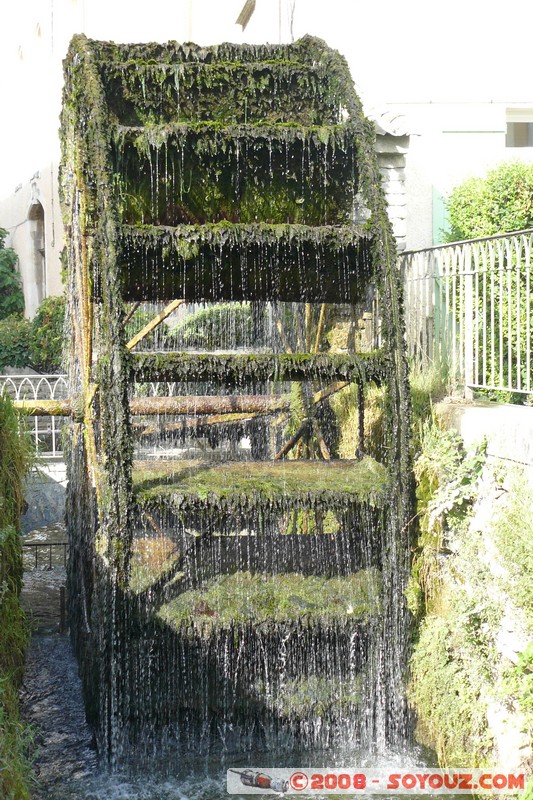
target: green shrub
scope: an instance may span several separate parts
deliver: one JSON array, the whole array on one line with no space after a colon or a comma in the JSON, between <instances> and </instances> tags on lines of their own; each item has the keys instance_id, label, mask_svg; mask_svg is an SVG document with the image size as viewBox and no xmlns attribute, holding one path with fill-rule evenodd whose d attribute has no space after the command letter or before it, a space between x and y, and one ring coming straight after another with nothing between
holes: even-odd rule
<instances>
[{"instance_id":1,"label":"green shrub","mask_svg":"<svg viewBox=\"0 0 533 800\"><path fill-rule=\"evenodd\" d=\"M65 342L64 330L65 320L65 297L48 297L42 301L32 322L29 346L29 355L31 366L39 372L50 373L55 373L60 371L62 367L64 342Z\"/></svg>"},{"instance_id":2,"label":"green shrub","mask_svg":"<svg viewBox=\"0 0 533 800\"><path fill-rule=\"evenodd\" d=\"M516 161L503 163L487 173L486 178L471 178L453 189L447 201L447 206L450 228L446 236L448 242L494 235L533 227L533 165Z\"/></svg>"},{"instance_id":3,"label":"green shrub","mask_svg":"<svg viewBox=\"0 0 533 800\"><path fill-rule=\"evenodd\" d=\"M18 314L13 314L3 319L0 319L0 370L4 371L6 367L22 368L30 365L30 339L32 327L30 321Z\"/></svg>"},{"instance_id":4,"label":"green shrub","mask_svg":"<svg viewBox=\"0 0 533 800\"><path fill-rule=\"evenodd\" d=\"M65 300L61 297L51 297L43 300L34 319L30 321L19 314L13 314L0 320L0 370L10 367L19 368L30 367L40 372L56 373L61 370L64 339Z\"/></svg>"}]
</instances>

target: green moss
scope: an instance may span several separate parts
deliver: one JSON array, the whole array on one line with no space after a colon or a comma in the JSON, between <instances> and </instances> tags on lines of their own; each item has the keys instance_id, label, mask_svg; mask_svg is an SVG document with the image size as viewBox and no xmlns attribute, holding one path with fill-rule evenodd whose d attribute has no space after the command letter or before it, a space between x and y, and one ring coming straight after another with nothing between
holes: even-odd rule
<instances>
[{"instance_id":1,"label":"green moss","mask_svg":"<svg viewBox=\"0 0 533 800\"><path fill-rule=\"evenodd\" d=\"M265 382L316 380L325 381L342 380L385 381L388 363L383 354L378 352L352 355L338 354L235 354L145 353L135 354L132 359L134 378L139 382L152 380L205 381L217 380L227 385L240 384L244 381Z\"/></svg>"},{"instance_id":2,"label":"green moss","mask_svg":"<svg viewBox=\"0 0 533 800\"><path fill-rule=\"evenodd\" d=\"M293 61L270 61L252 63L216 62L208 64L166 63L151 64L134 61L124 64L101 63L101 71L107 86L113 113L122 124L143 124L156 121L216 121L234 124L252 122L284 123L297 121L303 124L332 123L339 121L339 107L335 102L334 78L324 65L299 64ZM326 86L332 90L328 95Z\"/></svg>"},{"instance_id":3,"label":"green moss","mask_svg":"<svg viewBox=\"0 0 533 800\"><path fill-rule=\"evenodd\" d=\"M134 474L134 487L138 505L148 508L166 505L176 510L187 508L211 509L229 513L265 506L273 510L298 507L344 506L352 502L380 505L385 501L389 484L387 469L368 457L357 462L295 460L281 462L233 462L211 467L202 462L138 462Z\"/></svg>"},{"instance_id":4,"label":"green moss","mask_svg":"<svg viewBox=\"0 0 533 800\"><path fill-rule=\"evenodd\" d=\"M283 223L315 225L348 224L352 221L354 198L358 191L354 141L357 131L350 125L301 128L293 125L267 125L225 126L203 123L135 128L120 128L115 136L114 157L117 190L121 199L122 222L130 225L149 224L171 225L227 221L245 223Z\"/></svg>"},{"instance_id":5,"label":"green moss","mask_svg":"<svg viewBox=\"0 0 533 800\"><path fill-rule=\"evenodd\" d=\"M163 621L176 627L188 624L206 630L225 627L231 624L253 620L256 624L297 620L306 617L324 622L339 619L352 619L366 622L380 614L380 572L372 567L345 578L306 577L295 573L272 576L242 572L212 580L202 589L187 591L160 609L158 615Z\"/></svg>"},{"instance_id":6,"label":"green moss","mask_svg":"<svg viewBox=\"0 0 533 800\"><path fill-rule=\"evenodd\" d=\"M452 613L448 616L430 615L424 620L411 662L412 677L409 695L418 715L417 737L420 742L434 749L437 753L440 764L456 767L471 767L488 766L490 762L492 739L488 729L486 713L486 692L491 688L491 675L477 649L476 643L469 635L469 630L464 618Z\"/></svg>"},{"instance_id":7,"label":"green moss","mask_svg":"<svg viewBox=\"0 0 533 800\"><path fill-rule=\"evenodd\" d=\"M109 101L114 115L123 123L144 123L156 120L217 120L240 123L249 121L290 122L298 121L305 125L338 123L343 100L349 85L343 60L320 40L305 37L290 46L262 45L257 46L224 44L206 48L191 44L181 45L175 42L164 44L118 45L107 42L92 42L103 80L108 88Z\"/></svg>"}]
</instances>

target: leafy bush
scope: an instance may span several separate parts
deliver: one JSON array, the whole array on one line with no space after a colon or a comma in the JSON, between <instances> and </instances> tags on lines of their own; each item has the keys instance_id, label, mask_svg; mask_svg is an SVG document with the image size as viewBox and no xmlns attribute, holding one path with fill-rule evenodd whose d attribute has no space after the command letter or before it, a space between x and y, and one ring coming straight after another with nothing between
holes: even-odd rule
<instances>
[{"instance_id":1,"label":"leafy bush","mask_svg":"<svg viewBox=\"0 0 533 800\"><path fill-rule=\"evenodd\" d=\"M0 370L2 371L7 367L26 367L30 365L30 339L32 328L31 322L18 314L13 314L3 319L0 319Z\"/></svg>"},{"instance_id":2,"label":"leafy bush","mask_svg":"<svg viewBox=\"0 0 533 800\"><path fill-rule=\"evenodd\" d=\"M60 371L62 367L64 341L65 301L64 297L48 297L42 301L32 322L29 346L29 354L31 366L38 371L48 373L54 373Z\"/></svg>"},{"instance_id":3,"label":"leafy bush","mask_svg":"<svg viewBox=\"0 0 533 800\"><path fill-rule=\"evenodd\" d=\"M54 373L61 371L64 335L65 300L61 297L49 297L42 302L34 319L30 321L16 313L0 320L0 371L8 367L19 368L30 367L40 372Z\"/></svg>"},{"instance_id":4,"label":"leafy bush","mask_svg":"<svg viewBox=\"0 0 533 800\"><path fill-rule=\"evenodd\" d=\"M18 258L15 252L12 248L5 248L4 241L8 232L4 229L0 228L0 320L13 314L24 312L24 299L22 289L20 276L16 270Z\"/></svg>"},{"instance_id":5,"label":"leafy bush","mask_svg":"<svg viewBox=\"0 0 533 800\"><path fill-rule=\"evenodd\" d=\"M447 206L450 228L446 236L448 242L494 235L533 227L533 165L517 161L502 164L487 173L486 178L471 178L453 189L447 202Z\"/></svg>"}]
</instances>

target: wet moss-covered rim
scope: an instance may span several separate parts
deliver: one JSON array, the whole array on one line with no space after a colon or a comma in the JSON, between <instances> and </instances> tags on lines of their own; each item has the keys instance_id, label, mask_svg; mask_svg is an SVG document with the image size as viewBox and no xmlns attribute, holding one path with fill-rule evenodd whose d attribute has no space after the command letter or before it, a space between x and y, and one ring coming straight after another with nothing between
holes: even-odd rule
<instances>
[{"instance_id":1,"label":"wet moss-covered rim","mask_svg":"<svg viewBox=\"0 0 533 800\"><path fill-rule=\"evenodd\" d=\"M359 461L322 461L292 460L281 462L228 462L215 466L201 462L165 461L137 462L133 474L136 500L140 508L148 509L199 510L241 514L245 511L265 507L272 511L297 507L306 508L342 508L354 503L382 506L387 499L390 481L387 469L369 456Z\"/></svg>"}]
</instances>

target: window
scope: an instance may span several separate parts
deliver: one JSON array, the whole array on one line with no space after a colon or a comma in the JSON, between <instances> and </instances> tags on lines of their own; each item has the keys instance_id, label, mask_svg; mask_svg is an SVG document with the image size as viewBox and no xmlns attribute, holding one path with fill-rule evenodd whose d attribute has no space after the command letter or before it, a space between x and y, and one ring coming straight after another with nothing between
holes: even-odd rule
<instances>
[{"instance_id":1,"label":"window","mask_svg":"<svg viewBox=\"0 0 533 800\"><path fill-rule=\"evenodd\" d=\"M505 143L506 147L533 147L533 109L507 109L506 120L507 118L506 139Z\"/></svg>"},{"instance_id":2,"label":"window","mask_svg":"<svg viewBox=\"0 0 533 800\"><path fill-rule=\"evenodd\" d=\"M32 279L36 292L36 301L38 306L46 295L46 271L44 209L40 202L36 201L31 206L28 215L28 219L30 222L30 234L33 245L33 270Z\"/></svg>"}]
</instances>

